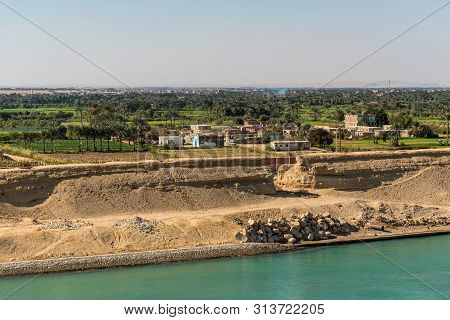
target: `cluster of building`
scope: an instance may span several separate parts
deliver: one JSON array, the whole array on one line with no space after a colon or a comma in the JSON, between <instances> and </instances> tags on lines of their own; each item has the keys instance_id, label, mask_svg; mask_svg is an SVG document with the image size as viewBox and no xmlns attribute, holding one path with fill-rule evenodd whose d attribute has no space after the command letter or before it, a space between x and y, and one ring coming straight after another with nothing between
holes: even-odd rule
<instances>
[{"instance_id":1,"label":"cluster of building","mask_svg":"<svg viewBox=\"0 0 450 320\"><path fill-rule=\"evenodd\" d=\"M381 137L385 135L387 136L393 132L392 125L381 124L379 120L376 115L370 114L365 115L347 114L344 119L344 127L346 134L346 139L353 140L351 139L367 138L375 136L376 137ZM321 128L332 133L333 135L338 131L342 131L343 128L339 127L322 126L318 125L314 128ZM411 136L411 130L405 129L400 131L401 138L406 138Z\"/></svg>"},{"instance_id":2,"label":"cluster of building","mask_svg":"<svg viewBox=\"0 0 450 320\"><path fill-rule=\"evenodd\" d=\"M183 127L179 129L165 130L164 134L159 135L158 140L159 146L173 149L177 149L185 147L199 148L218 147L228 147L236 145L259 145L265 143L263 135L265 134L272 141L270 145L273 150L279 151L310 150L310 143L307 141L291 141L289 130L284 130L278 131L268 127L263 123L252 120L246 120L243 125L229 126L213 126L205 124L193 125L189 127Z\"/></svg>"},{"instance_id":3,"label":"cluster of building","mask_svg":"<svg viewBox=\"0 0 450 320\"><path fill-rule=\"evenodd\" d=\"M376 115L371 114L363 115L365 116L350 114L346 114L344 121L345 129L350 133L349 139L355 138L376 136L380 136L386 135L392 133L392 125L384 125L379 123L379 119L377 119ZM401 130L401 137L410 137L410 130Z\"/></svg>"},{"instance_id":4,"label":"cluster of building","mask_svg":"<svg viewBox=\"0 0 450 320\"><path fill-rule=\"evenodd\" d=\"M288 151L309 150L311 146L309 141L295 140L297 128L289 129L278 129L255 120L246 120L243 125L225 126L213 126L205 124L201 124L182 127L178 129L167 129L159 136L159 146L174 149L186 147L198 148L219 147L227 147L237 145L256 145L263 144L270 141L270 146L272 150L279 151ZM344 120L344 126L347 133L346 137L350 139L387 135L393 132L391 125L382 125L376 115L370 114L363 115L347 114ZM337 127L319 126L314 127L324 129L334 134L343 128ZM401 130L401 137L410 137L410 130Z\"/></svg>"}]
</instances>

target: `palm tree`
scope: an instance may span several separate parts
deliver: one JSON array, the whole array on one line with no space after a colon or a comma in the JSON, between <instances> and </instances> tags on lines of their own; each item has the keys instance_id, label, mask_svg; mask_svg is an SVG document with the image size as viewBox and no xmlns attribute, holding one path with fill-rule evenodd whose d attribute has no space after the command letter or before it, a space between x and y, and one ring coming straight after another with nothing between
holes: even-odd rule
<instances>
[{"instance_id":1,"label":"palm tree","mask_svg":"<svg viewBox=\"0 0 450 320\"><path fill-rule=\"evenodd\" d=\"M47 138L46 133L47 132L43 131L41 132L40 133L40 137L42 141L43 147L43 153L46 153L46 140Z\"/></svg>"},{"instance_id":2,"label":"palm tree","mask_svg":"<svg viewBox=\"0 0 450 320\"><path fill-rule=\"evenodd\" d=\"M118 140L119 144L119 150L122 151L122 142L124 135L125 137L128 129L126 122L123 122L119 121L115 123L113 129L114 133L116 136Z\"/></svg>"},{"instance_id":3,"label":"palm tree","mask_svg":"<svg viewBox=\"0 0 450 320\"><path fill-rule=\"evenodd\" d=\"M99 137L100 143L100 150L102 153L103 149L103 141L105 137L105 131L103 127L95 127L95 128L97 135L98 139Z\"/></svg>"},{"instance_id":4,"label":"palm tree","mask_svg":"<svg viewBox=\"0 0 450 320\"><path fill-rule=\"evenodd\" d=\"M86 137L85 138L86 144L86 151L89 151L89 139L90 135L89 131L89 127L85 126L82 126L80 132L81 130L82 136Z\"/></svg>"},{"instance_id":5,"label":"palm tree","mask_svg":"<svg viewBox=\"0 0 450 320\"><path fill-rule=\"evenodd\" d=\"M28 147L27 143L35 141L39 137L39 133L37 132L33 132L25 131L18 134L18 138L23 141L25 150Z\"/></svg>"},{"instance_id":6,"label":"palm tree","mask_svg":"<svg viewBox=\"0 0 450 320\"><path fill-rule=\"evenodd\" d=\"M27 147L27 143L29 139L29 133L25 131L24 132L20 132L19 137L19 139L23 141L24 145L25 150Z\"/></svg>"},{"instance_id":7,"label":"palm tree","mask_svg":"<svg viewBox=\"0 0 450 320\"><path fill-rule=\"evenodd\" d=\"M75 134L77 138L78 142L78 148L79 152L83 151L81 149L81 140L83 133L83 127L77 126L75 128Z\"/></svg>"},{"instance_id":8,"label":"palm tree","mask_svg":"<svg viewBox=\"0 0 450 320\"><path fill-rule=\"evenodd\" d=\"M392 126L393 131L391 135L391 144L396 147L399 146L399 141L401 134L401 130L406 128L407 127L411 124L411 118L400 112L395 112L397 113L392 113L389 118L389 122Z\"/></svg>"},{"instance_id":9,"label":"palm tree","mask_svg":"<svg viewBox=\"0 0 450 320\"><path fill-rule=\"evenodd\" d=\"M50 128L45 130L42 132L43 142L44 140L44 153L45 151L45 139L50 140L51 144L51 148L50 152L53 153L54 151L54 140L56 137L56 131L54 128Z\"/></svg>"},{"instance_id":10,"label":"palm tree","mask_svg":"<svg viewBox=\"0 0 450 320\"><path fill-rule=\"evenodd\" d=\"M76 111L79 112L80 116L81 126L83 126L84 125L83 120L83 108L79 103L77 99L76 106Z\"/></svg>"},{"instance_id":11,"label":"palm tree","mask_svg":"<svg viewBox=\"0 0 450 320\"><path fill-rule=\"evenodd\" d=\"M132 141L133 145L133 151L136 151L137 131L136 127L133 125L132 125L128 127L126 133L126 140L127 138L129 145Z\"/></svg>"},{"instance_id":12,"label":"palm tree","mask_svg":"<svg viewBox=\"0 0 450 320\"><path fill-rule=\"evenodd\" d=\"M78 151L81 152L81 141L82 131L79 129L82 127L71 125L70 124L67 128L69 138L73 138L78 140Z\"/></svg>"},{"instance_id":13,"label":"palm tree","mask_svg":"<svg viewBox=\"0 0 450 320\"><path fill-rule=\"evenodd\" d=\"M150 127L148 123L148 120L144 112L137 112L133 118L132 121L132 128L137 131L135 131L136 133L136 137L139 142L141 149L141 150L147 148L146 143L146 137L147 133L150 129Z\"/></svg>"},{"instance_id":14,"label":"palm tree","mask_svg":"<svg viewBox=\"0 0 450 320\"><path fill-rule=\"evenodd\" d=\"M94 127L93 126L89 126L88 129L88 133L90 137L93 141L93 151L95 152L97 151L96 146L96 141L99 135L99 134L98 130Z\"/></svg>"}]
</instances>

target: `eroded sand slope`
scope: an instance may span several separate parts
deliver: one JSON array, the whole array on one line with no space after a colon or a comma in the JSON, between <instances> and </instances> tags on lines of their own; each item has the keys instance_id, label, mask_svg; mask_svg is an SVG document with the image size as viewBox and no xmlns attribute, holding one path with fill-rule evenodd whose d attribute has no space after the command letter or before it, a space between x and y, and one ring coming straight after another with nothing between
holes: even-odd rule
<instances>
[{"instance_id":1,"label":"eroded sand slope","mask_svg":"<svg viewBox=\"0 0 450 320\"><path fill-rule=\"evenodd\" d=\"M446 206L450 205L450 166L432 166L418 171L414 175L400 179L389 185L383 186L367 191L364 195L364 197L388 201L393 201L409 203L415 203L431 205Z\"/></svg>"},{"instance_id":2,"label":"eroded sand slope","mask_svg":"<svg viewBox=\"0 0 450 320\"><path fill-rule=\"evenodd\" d=\"M450 149L440 149L436 150L429 150L384 152L363 152L328 154L315 154L305 155L297 158L297 165L286 165L281 168L276 182L280 187L295 189L309 188L320 189L332 189L349 191L360 190L367 190L402 178L405 174L414 173L432 166L450 166Z\"/></svg>"},{"instance_id":3,"label":"eroded sand slope","mask_svg":"<svg viewBox=\"0 0 450 320\"><path fill-rule=\"evenodd\" d=\"M242 228L242 222L250 219L288 218L293 214L301 215L310 212L317 214L328 212L360 228L360 232L349 237L375 233L363 227L369 222L382 223L396 232L437 228L436 221L449 218L449 179L448 152L422 152L409 154L377 156L375 161L365 153L354 158L344 155L341 159L335 155L319 155L308 164L300 161L298 165L280 169L278 180L282 188L309 189L304 193L275 192L272 172L266 167L248 166L238 162L231 165L217 162L212 165L198 167L192 160L182 163L161 164L149 163L140 166L138 170L129 164L122 164L64 166L29 170L6 170L0 173L0 262L59 257L91 255L240 242L235 236ZM355 181L360 181L357 188L341 188ZM329 175L323 175L325 166Z\"/></svg>"}]
</instances>

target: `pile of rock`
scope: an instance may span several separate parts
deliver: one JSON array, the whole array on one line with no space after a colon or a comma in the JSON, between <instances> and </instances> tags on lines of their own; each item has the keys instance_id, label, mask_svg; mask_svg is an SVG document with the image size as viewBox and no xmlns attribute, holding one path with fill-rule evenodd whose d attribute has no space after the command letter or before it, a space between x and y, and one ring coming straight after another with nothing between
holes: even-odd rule
<instances>
[{"instance_id":1,"label":"pile of rock","mask_svg":"<svg viewBox=\"0 0 450 320\"><path fill-rule=\"evenodd\" d=\"M155 233L155 231L157 226L160 222L159 221L151 220L147 220L142 218L138 216L137 216L130 219L125 219L117 221L113 226L116 227L123 227L132 229L136 229L146 234L150 234Z\"/></svg>"},{"instance_id":2,"label":"pile of rock","mask_svg":"<svg viewBox=\"0 0 450 320\"><path fill-rule=\"evenodd\" d=\"M73 221L68 219L64 219L62 220L58 220L50 221L45 224L40 228L43 230L75 230L84 227L92 226L93 224L90 222L79 220Z\"/></svg>"},{"instance_id":3,"label":"pile of rock","mask_svg":"<svg viewBox=\"0 0 450 320\"><path fill-rule=\"evenodd\" d=\"M243 242L270 243L287 243L292 244L300 242L301 240L308 241L331 239L338 235L348 234L353 231L353 227L343 220L333 217L330 213L315 215L309 212L302 216L292 215L289 220L284 218L278 220L268 219L266 223L265 221L249 219L247 223L243 223L243 230L237 233L236 237Z\"/></svg>"}]
</instances>

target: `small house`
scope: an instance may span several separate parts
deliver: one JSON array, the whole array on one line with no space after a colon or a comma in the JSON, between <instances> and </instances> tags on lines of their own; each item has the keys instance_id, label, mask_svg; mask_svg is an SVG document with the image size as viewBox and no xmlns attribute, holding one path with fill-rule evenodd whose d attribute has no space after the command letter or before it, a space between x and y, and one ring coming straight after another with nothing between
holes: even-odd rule
<instances>
[{"instance_id":1,"label":"small house","mask_svg":"<svg viewBox=\"0 0 450 320\"><path fill-rule=\"evenodd\" d=\"M305 150L309 150L311 146L311 145L309 141L272 141L270 144L272 150L277 151L292 151Z\"/></svg>"},{"instance_id":2,"label":"small house","mask_svg":"<svg viewBox=\"0 0 450 320\"><path fill-rule=\"evenodd\" d=\"M164 147L175 148L179 148L183 146L184 139L180 136L159 136L159 138L158 145Z\"/></svg>"}]
</instances>

